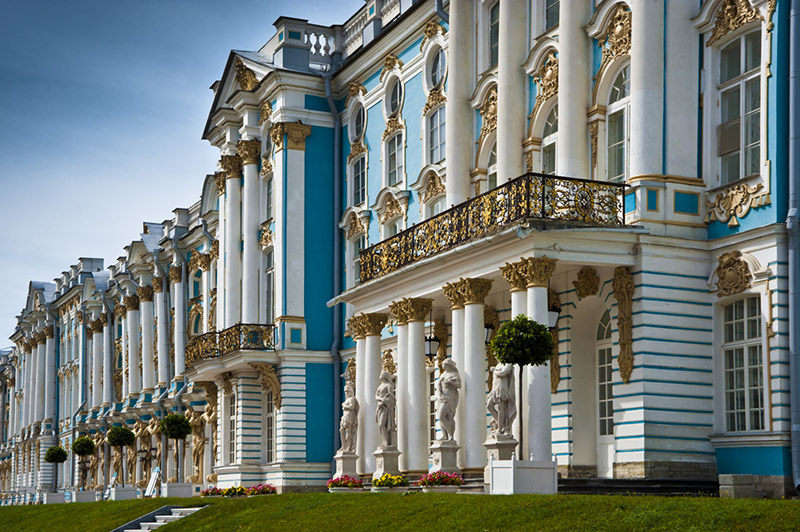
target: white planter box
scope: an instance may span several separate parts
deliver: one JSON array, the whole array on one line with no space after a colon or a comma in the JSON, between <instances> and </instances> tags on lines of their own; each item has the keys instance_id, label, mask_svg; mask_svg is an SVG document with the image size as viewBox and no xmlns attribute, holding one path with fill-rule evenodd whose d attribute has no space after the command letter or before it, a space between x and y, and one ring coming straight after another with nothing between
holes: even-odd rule
<instances>
[{"instance_id":1,"label":"white planter box","mask_svg":"<svg viewBox=\"0 0 800 532\"><path fill-rule=\"evenodd\" d=\"M71 502L96 502L96 495L95 491L83 491L73 490L72 494L72 498Z\"/></svg>"},{"instance_id":2,"label":"white planter box","mask_svg":"<svg viewBox=\"0 0 800 532\"><path fill-rule=\"evenodd\" d=\"M161 497L193 497L195 494L194 486L190 483L161 483Z\"/></svg>"},{"instance_id":3,"label":"white planter box","mask_svg":"<svg viewBox=\"0 0 800 532\"><path fill-rule=\"evenodd\" d=\"M127 487L115 486L110 489L109 500L119 501L120 500L127 500L136 499L138 495L138 489L135 487Z\"/></svg>"},{"instance_id":4,"label":"white planter box","mask_svg":"<svg viewBox=\"0 0 800 532\"><path fill-rule=\"evenodd\" d=\"M44 495L44 504L61 504L65 503L65 494L62 492L46 492Z\"/></svg>"},{"instance_id":5,"label":"white planter box","mask_svg":"<svg viewBox=\"0 0 800 532\"><path fill-rule=\"evenodd\" d=\"M555 461L523 461L512 458L511 460L491 460L489 465L490 471L490 494L552 494L557 493L557 467Z\"/></svg>"}]
</instances>

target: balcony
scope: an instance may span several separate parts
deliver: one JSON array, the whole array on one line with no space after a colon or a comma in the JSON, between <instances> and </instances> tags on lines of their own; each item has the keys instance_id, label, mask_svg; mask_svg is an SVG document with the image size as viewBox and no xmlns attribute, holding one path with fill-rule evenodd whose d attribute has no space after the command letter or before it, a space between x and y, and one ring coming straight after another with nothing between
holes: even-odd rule
<instances>
[{"instance_id":1,"label":"balcony","mask_svg":"<svg viewBox=\"0 0 800 532\"><path fill-rule=\"evenodd\" d=\"M464 244L493 234L513 225L530 220L556 221L589 226L616 227L625 226L624 199L626 184L561 177L534 173L528 173L474 198L455 206L400 233L360 252L361 271L360 278L362 283L383 276L406 266Z\"/></svg>"},{"instance_id":2,"label":"balcony","mask_svg":"<svg viewBox=\"0 0 800 532\"><path fill-rule=\"evenodd\" d=\"M255 324L238 324L221 331L207 333L194 338L189 341L185 350L185 360L187 368L192 366L196 361L216 359L231 353L244 350L271 351L275 349L276 334L274 325L270 324L265 325Z\"/></svg>"}]
</instances>

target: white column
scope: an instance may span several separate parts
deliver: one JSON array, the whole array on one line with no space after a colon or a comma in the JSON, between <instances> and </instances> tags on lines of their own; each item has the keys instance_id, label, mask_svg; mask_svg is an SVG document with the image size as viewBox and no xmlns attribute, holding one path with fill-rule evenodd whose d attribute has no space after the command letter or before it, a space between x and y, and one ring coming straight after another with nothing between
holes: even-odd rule
<instances>
[{"instance_id":1,"label":"white column","mask_svg":"<svg viewBox=\"0 0 800 532\"><path fill-rule=\"evenodd\" d=\"M590 77L590 45L584 26L589 22L591 15L590 2L580 0L560 3L559 24L559 79L558 100L559 104L558 117L559 138L568 140L559 143L557 153L557 174L568 177L590 178L589 157L586 110L589 103Z\"/></svg>"},{"instance_id":2,"label":"white column","mask_svg":"<svg viewBox=\"0 0 800 532\"><path fill-rule=\"evenodd\" d=\"M429 396L425 354L425 320L429 316L432 303L431 299L417 298L409 301L408 328L408 405L407 409L408 425L408 455L406 460L409 471L418 472L427 472L430 441L428 428L429 424L428 411Z\"/></svg>"},{"instance_id":3,"label":"white column","mask_svg":"<svg viewBox=\"0 0 800 532\"><path fill-rule=\"evenodd\" d=\"M259 217L259 184L258 164L260 160L261 143L259 139L239 140L238 149L243 165L244 188L242 195L242 233L243 237L242 268L242 323L258 323L259 277L259 257L260 253L258 239L260 226Z\"/></svg>"},{"instance_id":4,"label":"white column","mask_svg":"<svg viewBox=\"0 0 800 532\"><path fill-rule=\"evenodd\" d=\"M157 385L160 391L169 385L170 379L169 342L169 314L167 306L167 299L164 292L164 278L156 276L152 279L157 317L157 340L158 344L157 348L158 360L158 381Z\"/></svg>"},{"instance_id":5,"label":"white column","mask_svg":"<svg viewBox=\"0 0 800 532\"><path fill-rule=\"evenodd\" d=\"M533 454L535 460L552 460L550 368L549 363L539 366L527 366L528 379L527 396L529 408L528 426L524 428L527 435L527 447L529 454ZM546 326L548 325L548 283L556 265L556 259L541 258L527 259L528 267L526 271L528 280L527 291L527 311L528 317Z\"/></svg>"},{"instance_id":6,"label":"white column","mask_svg":"<svg viewBox=\"0 0 800 532\"><path fill-rule=\"evenodd\" d=\"M473 122L474 113L469 102L473 85L471 71L473 51L473 19L474 3L470 0L451 0L449 10L450 17L449 34L447 100L445 133L446 131L446 144L445 148L447 172L447 181L446 185L448 206L464 202L470 194L470 175Z\"/></svg>"},{"instance_id":7,"label":"white column","mask_svg":"<svg viewBox=\"0 0 800 532\"><path fill-rule=\"evenodd\" d=\"M220 163L226 174L225 211L225 247L224 251L225 271L225 322L223 328L227 328L240 322L241 318L240 310L242 289L240 284L242 271L241 234L241 215L240 211L241 195L241 188L240 184L242 161L238 155L222 155Z\"/></svg>"},{"instance_id":8,"label":"white column","mask_svg":"<svg viewBox=\"0 0 800 532\"><path fill-rule=\"evenodd\" d=\"M121 397L123 401L129 396L128 361L128 335L126 334L127 326L127 321L125 307L122 306L123 311L121 312L119 318L121 330L121 344L122 376L122 387Z\"/></svg>"},{"instance_id":9,"label":"white column","mask_svg":"<svg viewBox=\"0 0 800 532\"><path fill-rule=\"evenodd\" d=\"M175 380L183 376L185 370L186 318L186 296L184 286L185 280L183 279L181 266L177 264L173 264L169 270L169 277L172 284L172 298L175 310L174 317L174 335L175 357L174 364Z\"/></svg>"},{"instance_id":10,"label":"white column","mask_svg":"<svg viewBox=\"0 0 800 532\"><path fill-rule=\"evenodd\" d=\"M526 29L526 10L523 2L516 0L500 0L499 25L498 96L497 135L498 185L521 175L524 171L522 143L525 137L526 110L525 103L525 73L522 67L526 57L528 39Z\"/></svg>"},{"instance_id":11,"label":"white column","mask_svg":"<svg viewBox=\"0 0 800 532\"><path fill-rule=\"evenodd\" d=\"M486 439L487 416L486 403L486 382L487 374L485 340L484 301L491 287L492 281L485 279L466 279L461 281L464 298L464 346L465 358L463 371L464 403L466 418L463 447L466 468L485 467L486 455L483 445Z\"/></svg>"},{"instance_id":12,"label":"white column","mask_svg":"<svg viewBox=\"0 0 800 532\"><path fill-rule=\"evenodd\" d=\"M521 261L513 264L506 263L506 265L500 268L502 274L506 281L510 284L511 308L511 318L521 315L527 315L527 281L524 276L525 268L525 261ZM521 413L519 411L512 428L513 437L519 442L525 443L520 437L520 425L523 420L529 419L528 404L523 395L521 403ZM522 380L522 389L526 390L527 376L526 372L520 372L519 367L515 365L514 369L515 387ZM523 448L518 448L518 456L521 458L527 458Z\"/></svg>"},{"instance_id":13,"label":"white column","mask_svg":"<svg viewBox=\"0 0 800 532\"><path fill-rule=\"evenodd\" d=\"M380 335L368 334L364 340L365 346L364 384L365 388L364 419L363 431L364 437L365 473L373 474L376 464L374 454L377 448L379 439L375 416L377 404L375 396L379 382L381 367Z\"/></svg>"},{"instance_id":14,"label":"white column","mask_svg":"<svg viewBox=\"0 0 800 532\"><path fill-rule=\"evenodd\" d=\"M154 343L154 291L152 286L141 286L137 291L140 302L141 321L142 363L142 393L152 395L155 390Z\"/></svg>"},{"instance_id":15,"label":"white column","mask_svg":"<svg viewBox=\"0 0 800 532\"><path fill-rule=\"evenodd\" d=\"M464 333L464 298L459 288L459 283L447 283L442 289L451 306L451 356L462 376L465 368ZM465 429L467 421L464 389L462 390L461 399L457 407L455 421L456 419L455 438L460 446L457 457L458 468L465 468Z\"/></svg>"},{"instance_id":16,"label":"white column","mask_svg":"<svg viewBox=\"0 0 800 532\"><path fill-rule=\"evenodd\" d=\"M409 401L408 384L409 380L408 369L408 325L406 316L399 303L393 302L390 306L393 316L397 323L397 347L395 360L397 379L396 383L397 403L396 419L397 423L397 447L401 453L399 457L399 467L402 472L409 469L407 460L408 438L408 415L407 406Z\"/></svg>"},{"instance_id":17,"label":"white column","mask_svg":"<svg viewBox=\"0 0 800 532\"><path fill-rule=\"evenodd\" d=\"M210 275L209 271L211 267L211 260L210 255L207 253L202 256L200 264L201 268L202 298L203 303L202 326L201 330L203 334L210 332L209 321L210 314L211 296Z\"/></svg>"},{"instance_id":18,"label":"white column","mask_svg":"<svg viewBox=\"0 0 800 532\"><path fill-rule=\"evenodd\" d=\"M21 405L22 411L21 429L27 427L30 423L30 407L33 397L33 392L31 388L31 383L30 376L33 363L32 352L35 347L35 341L29 338L26 342L26 348L27 352L24 355L23 380L22 386L23 392L23 400Z\"/></svg>"},{"instance_id":19,"label":"white column","mask_svg":"<svg viewBox=\"0 0 800 532\"><path fill-rule=\"evenodd\" d=\"M361 428L366 426L366 420L368 416L365 406L366 406L365 378L366 368L365 364L366 344L365 337L354 335L356 347L356 398L359 404L357 440L357 452L358 456L357 471L360 475L366 473L365 462L365 450L364 435L365 431ZM353 329L351 324L351 331Z\"/></svg>"},{"instance_id":20,"label":"white column","mask_svg":"<svg viewBox=\"0 0 800 532\"><path fill-rule=\"evenodd\" d=\"M102 404L102 391L101 384L103 347L103 321L98 317L91 322L92 340L92 391L90 404L92 409L99 409Z\"/></svg>"},{"instance_id":21,"label":"white column","mask_svg":"<svg viewBox=\"0 0 800 532\"><path fill-rule=\"evenodd\" d=\"M636 45L631 47L630 120L630 176L662 174L663 110L663 34L664 0L635 0L632 7L631 41Z\"/></svg>"},{"instance_id":22,"label":"white column","mask_svg":"<svg viewBox=\"0 0 800 532\"><path fill-rule=\"evenodd\" d=\"M113 380L114 370L113 363L114 359L113 330L113 314L107 313L104 321L103 334L103 381L102 404L104 409L109 408L113 400Z\"/></svg>"},{"instance_id":23,"label":"white column","mask_svg":"<svg viewBox=\"0 0 800 532\"><path fill-rule=\"evenodd\" d=\"M45 333L42 330L39 335L36 358L36 369L33 378L36 391L35 400L35 417L34 422L39 423L44 419L45 377L46 343Z\"/></svg>"},{"instance_id":24,"label":"white column","mask_svg":"<svg viewBox=\"0 0 800 532\"><path fill-rule=\"evenodd\" d=\"M128 342L128 367L129 377L128 381L129 391L129 395L133 398L138 397L141 391L141 375L139 366L140 358L139 311L140 301L137 295L125 296L125 305L127 309L126 322L127 320Z\"/></svg>"},{"instance_id":25,"label":"white column","mask_svg":"<svg viewBox=\"0 0 800 532\"><path fill-rule=\"evenodd\" d=\"M44 421L53 424L55 420L55 396L54 391L56 387L55 348L55 324L48 324L45 328L46 343L45 346L45 369L43 377L44 381ZM2 413L3 417L5 413L3 409Z\"/></svg>"}]
</instances>

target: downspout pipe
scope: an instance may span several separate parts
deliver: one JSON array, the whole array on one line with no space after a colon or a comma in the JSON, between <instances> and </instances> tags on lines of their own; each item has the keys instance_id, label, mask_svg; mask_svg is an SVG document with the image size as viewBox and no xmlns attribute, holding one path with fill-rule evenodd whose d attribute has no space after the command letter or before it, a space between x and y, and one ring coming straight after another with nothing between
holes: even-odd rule
<instances>
[{"instance_id":1,"label":"downspout pipe","mask_svg":"<svg viewBox=\"0 0 800 532\"><path fill-rule=\"evenodd\" d=\"M342 236L338 224L342 214L341 191L341 119L332 97L331 84L331 72L326 72L323 77L329 109L334 121L334 192L333 197L334 209L333 224L332 222L334 247L333 254L333 292L335 297L341 293L342 265L341 249L342 245ZM340 436L339 429L340 417L341 387L340 380L341 376L340 339L342 335L341 327L342 323L342 304L333 306L332 341L330 349L330 355L333 362L333 441L333 452L340 448ZM335 471L335 464L332 463L332 470Z\"/></svg>"},{"instance_id":2,"label":"downspout pipe","mask_svg":"<svg viewBox=\"0 0 800 532\"><path fill-rule=\"evenodd\" d=\"M85 398L77 408L72 414L71 419L71 423L72 427L71 432L71 442L74 442L75 438L75 427L78 415L86 403ZM70 486L75 486L75 461L74 457L70 460L71 464L70 481Z\"/></svg>"},{"instance_id":3,"label":"downspout pipe","mask_svg":"<svg viewBox=\"0 0 800 532\"><path fill-rule=\"evenodd\" d=\"M790 5L789 28L789 87L788 192L788 212L786 222L788 241L789 295L789 342L791 421L791 448L793 481L796 492L800 493L800 289L798 275L800 271L800 84L800 0L792 0Z\"/></svg>"},{"instance_id":4,"label":"downspout pipe","mask_svg":"<svg viewBox=\"0 0 800 532\"><path fill-rule=\"evenodd\" d=\"M435 0L435 10L438 17L445 23L449 24L449 17L448 13L444 11L443 6L443 0Z\"/></svg>"}]
</instances>

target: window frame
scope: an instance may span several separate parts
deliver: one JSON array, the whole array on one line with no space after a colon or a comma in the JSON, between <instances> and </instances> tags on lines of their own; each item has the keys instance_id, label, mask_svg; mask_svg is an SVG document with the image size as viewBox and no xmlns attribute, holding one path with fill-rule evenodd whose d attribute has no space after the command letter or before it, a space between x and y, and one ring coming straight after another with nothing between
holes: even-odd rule
<instances>
[{"instance_id":1,"label":"window frame","mask_svg":"<svg viewBox=\"0 0 800 532\"><path fill-rule=\"evenodd\" d=\"M628 60L614 73L607 100L607 105L605 125L606 132L605 137L605 173L606 181L621 183L627 182L630 176L630 63ZM610 154L611 142L610 128L612 116L622 113L622 140L616 141L615 145L621 144L623 153L623 173L610 177L611 170L610 166L611 160ZM612 95L618 79L627 69L627 94L611 103Z\"/></svg>"},{"instance_id":2,"label":"window frame","mask_svg":"<svg viewBox=\"0 0 800 532\"><path fill-rule=\"evenodd\" d=\"M350 197L352 202L351 205L356 206L364 205L367 200L367 166L366 155L357 158L349 165L351 170L352 183ZM363 171L359 172L359 164L361 167ZM363 182L359 181L363 178Z\"/></svg>"},{"instance_id":3,"label":"window frame","mask_svg":"<svg viewBox=\"0 0 800 532\"><path fill-rule=\"evenodd\" d=\"M542 132L541 151L541 172L550 175L558 175L558 103L556 102L548 111L545 120ZM553 152L553 167L551 172L547 172L545 165L545 151L552 146ZM548 126L550 117L555 112L555 128L550 134L544 135Z\"/></svg>"},{"instance_id":4,"label":"window frame","mask_svg":"<svg viewBox=\"0 0 800 532\"><path fill-rule=\"evenodd\" d=\"M360 260L360 251L367 248L369 245L368 234L365 232L355 236L348 241L351 249L349 255L350 269L352 277L352 282L351 287L360 284L360 273L361 269Z\"/></svg>"},{"instance_id":5,"label":"window frame","mask_svg":"<svg viewBox=\"0 0 800 532\"><path fill-rule=\"evenodd\" d=\"M428 160L428 164L441 164L446 158L446 104L432 109L425 117L427 145L426 154ZM434 160L436 157L435 153L438 154L438 159Z\"/></svg>"},{"instance_id":6,"label":"window frame","mask_svg":"<svg viewBox=\"0 0 800 532\"><path fill-rule=\"evenodd\" d=\"M500 2L498 1L487 7L486 29L487 33L487 69L492 69L497 68L499 60L499 14ZM497 10L497 17L496 22L492 19L495 9ZM495 26L497 38L495 43L494 34ZM497 49L497 53L492 53Z\"/></svg>"},{"instance_id":7,"label":"window frame","mask_svg":"<svg viewBox=\"0 0 800 532\"><path fill-rule=\"evenodd\" d=\"M275 319L275 274L274 251L274 247L268 247L264 253L264 291L265 299L264 303L265 315L265 323L272 324Z\"/></svg>"},{"instance_id":8,"label":"window frame","mask_svg":"<svg viewBox=\"0 0 800 532\"><path fill-rule=\"evenodd\" d=\"M262 403L263 407L262 422L263 451L262 460L266 463L272 463L277 461L277 413L274 406L274 399L272 390L266 390L262 392Z\"/></svg>"},{"instance_id":9,"label":"window frame","mask_svg":"<svg viewBox=\"0 0 800 532\"><path fill-rule=\"evenodd\" d=\"M405 140L403 130L399 130L384 142L386 159L385 172L385 186L388 187L402 186L405 180ZM394 180L391 179L394 172ZM394 160L394 170L392 166Z\"/></svg>"}]
</instances>

